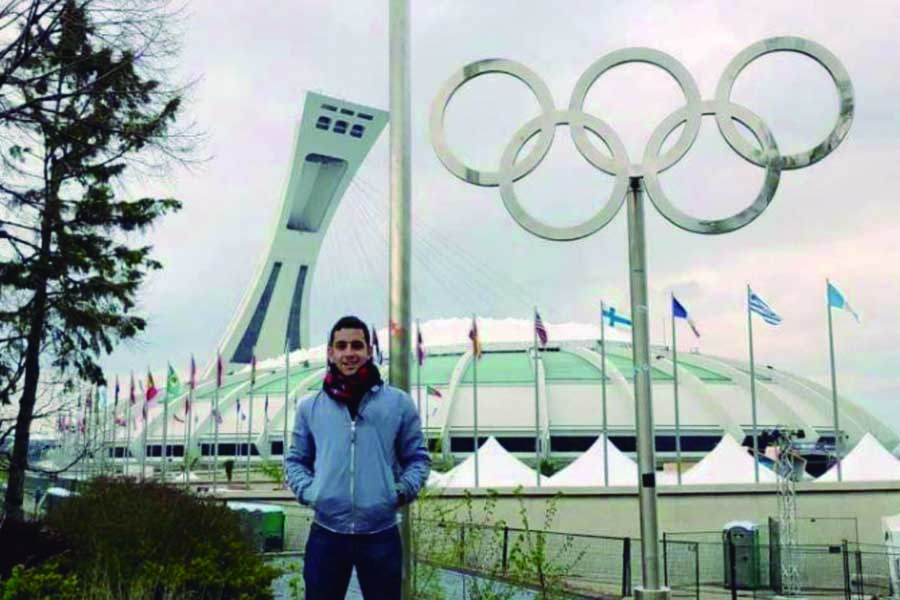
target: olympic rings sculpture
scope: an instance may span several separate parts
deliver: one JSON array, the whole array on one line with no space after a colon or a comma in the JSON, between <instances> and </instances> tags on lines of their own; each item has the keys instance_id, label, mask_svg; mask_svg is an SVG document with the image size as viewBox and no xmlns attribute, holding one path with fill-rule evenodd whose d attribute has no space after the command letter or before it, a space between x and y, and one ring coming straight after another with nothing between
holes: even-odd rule
<instances>
[{"instance_id":1,"label":"olympic rings sculpture","mask_svg":"<svg viewBox=\"0 0 900 600\"><path fill-rule=\"evenodd\" d=\"M545 81L522 63L500 59L485 59L468 64L448 79L433 102L430 115L431 140L437 155L446 168L458 178L476 185L500 188L501 197L508 211L523 228L545 239L563 241L584 238L604 227L622 207L630 178L642 178L648 195L659 212L677 227L697 233L718 234L730 232L749 224L767 208L776 192L782 171L802 168L816 163L832 152L846 137L853 119L854 101L852 84L845 68L831 52L815 42L797 37L774 37L757 42L737 54L726 67L717 85L714 99L704 101L692 76L682 64L668 54L650 48L628 48L609 53L592 64L578 79L566 110L557 110ZM836 86L839 98L839 113L831 132L819 143L805 151L785 156L780 153L775 139L764 122L750 110L730 100L736 78L753 61L767 54L782 51L799 53L814 59L827 71ZM492 73L509 75L523 82L534 93L541 109L540 115L523 125L504 148L498 171L482 171L467 166L449 149L444 128L444 117L451 98L467 82L479 76ZM748 207L728 217L713 220L696 218L675 207L662 190L659 175L682 159L696 140L703 116L714 116L719 130L731 148L744 159L766 170L765 181L753 202ZM532 172L548 153L553 141L555 127L568 124L574 142L581 155L592 165L615 178L613 190L605 205L587 220L570 227L551 226L537 219L523 208L515 192L514 183ZM641 164L632 163L619 136L606 122L582 110L588 91L605 72L617 66L634 62L649 64L660 68L674 78L684 95L686 104L669 115L654 130L644 151ZM673 146L660 157L660 151L667 138L683 124L681 134ZM734 121L738 121L751 132L759 146L754 148L737 130ZM587 130L599 137L610 153L602 152L588 140ZM537 141L527 155L518 159L524 147L536 135Z\"/></svg>"}]
</instances>

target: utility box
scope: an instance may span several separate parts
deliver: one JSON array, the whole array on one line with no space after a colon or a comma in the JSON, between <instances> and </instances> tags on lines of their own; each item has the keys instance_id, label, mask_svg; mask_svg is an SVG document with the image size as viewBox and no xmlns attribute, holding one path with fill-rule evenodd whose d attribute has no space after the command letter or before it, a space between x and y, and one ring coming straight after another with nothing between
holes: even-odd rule
<instances>
[{"instance_id":1,"label":"utility box","mask_svg":"<svg viewBox=\"0 0 900 600\"><path fill-rule=\"evenodd\" d=\"M722 533L723 561L724 569L723 580L727 589L755 590L761 589L760 532L758 524L747 521L735 521L724 525Z\"/></svg>"},{"instance_id":2,"label":"utility box","mask_svg":"<svg viewBox=\"0 0 900 600\"><path fill-rule=\"evenodd\" d=\"M260 552L275 551L282 551L284 547L285 514L283 508L261 503L235 502L227 502L227 506L238 513L241 521L251 534L255 548Z\"/></svg>"}]
</instances>

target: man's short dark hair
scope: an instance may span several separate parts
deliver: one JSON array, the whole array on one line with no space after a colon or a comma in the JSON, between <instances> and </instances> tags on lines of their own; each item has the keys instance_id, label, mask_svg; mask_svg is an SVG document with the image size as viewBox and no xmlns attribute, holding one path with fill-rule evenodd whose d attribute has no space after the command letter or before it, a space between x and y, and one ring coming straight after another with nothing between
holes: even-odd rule
<instances>
[{"instance_id":1,"label":"man's short dark hair","mask_svg":"<svg viewBox=\"0 0 900 600\"><path fill-rule=\"evenodd\" d=\"M355 316L344 316L335 323L331 330L329 340L329 346L333 345L336 332L343 329L358 329L363 331L365 342L367 347L371 345L370 340L370 333L367 325L362 320Z\"/></svg>"}]
</instances>

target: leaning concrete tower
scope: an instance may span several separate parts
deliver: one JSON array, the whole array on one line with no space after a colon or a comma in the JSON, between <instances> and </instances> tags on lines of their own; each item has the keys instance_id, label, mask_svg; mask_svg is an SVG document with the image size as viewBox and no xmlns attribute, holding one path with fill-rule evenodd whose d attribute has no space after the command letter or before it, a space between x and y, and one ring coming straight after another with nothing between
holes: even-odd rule
<instances>
[{"instance_id":1,"label":"leaning concrete tower","mask_svg":"<svg viewBox=\"0 0 900 600\"><path fill-rule=\"evenodd\" d=\"M294 148L279 216L274 229L266 256L233 317L219 346L227 370L249 364L254 353L259 361L309 346L309 291L316 260L331 219L350 182L387 123L388 113L379 110L310 92L306 96L302 117L295 134Z\"/></svg>"}]
</instances>

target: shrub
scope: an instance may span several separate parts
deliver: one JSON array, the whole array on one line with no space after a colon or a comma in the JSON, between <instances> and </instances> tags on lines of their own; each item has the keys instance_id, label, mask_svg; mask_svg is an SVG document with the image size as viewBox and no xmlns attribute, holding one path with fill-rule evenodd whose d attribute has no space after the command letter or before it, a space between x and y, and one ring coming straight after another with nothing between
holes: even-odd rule
<instances>
[{"instance_id":1,"label":"shrub","mask_svg":"<svg viewBox=\"0 0 900 600\"><path fill-rule=\"evenodd\" d=\"M73 571L92 581L104 581L110 590L121 590L124 597L133 597L127 590L152 590L151 597L271 599L270 583L280 572L265 564L252 547L247 533L241 529L237 515L226 507L195 497L180 489L152 482L102 478L94 480L79 496L71 498L50 515L49 522L61 532L73 549L71 559Z\"/></svg>"},{"instance_id":2,"label":"shrub","mask_svg":"<svg viewBox=\"0 0 900 600\"><path fill-rule=\"evenodd\" d=\"M53 560L35 568L27 569L20 565L13 568L10 578L4 582L0 582L0 600L42 600L50 598L57 600L75 600L81 598L78 587L78 577L73 574L64 574L59 571L57 561Z\"/></svg>"}]
</instances>

